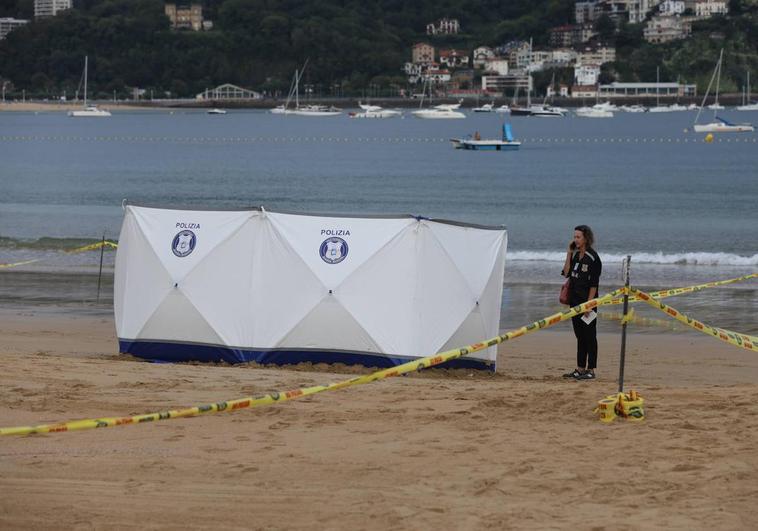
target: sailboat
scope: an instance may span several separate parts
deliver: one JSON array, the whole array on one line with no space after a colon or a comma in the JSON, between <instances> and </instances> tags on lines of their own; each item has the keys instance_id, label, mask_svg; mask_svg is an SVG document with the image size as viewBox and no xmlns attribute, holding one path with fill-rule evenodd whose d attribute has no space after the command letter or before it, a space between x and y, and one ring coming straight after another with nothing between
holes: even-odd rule
<instances>
[{"instance_id":1,"label":"sailboat","mask_svg":"<svg viewBox=\"0 0 758 531\"><path fill-rule=\"evenodd\" d=\"M673 112L685 111L689 109L684 106L677 103L674 103L670 105L660 105L660 85L659 66L656 69L656 105L648 109L648 112L652 113Z\"/></svg>"},{"instance_id":2,"label":"sailboat","mask_svg":"<svg viewBox=\"0 0 758 531\"><path fill-rule=\"evenodd\" d=\"M743 111L758 111L758 102L754 103L750 103L750 73L748 70L747 75L747 81L745 102L741 105L736 107L736 110Z\"/></svg>"},{"instance_id":3,"label":"sailboat","mask_svg":"<svg viewBox=\"0 0 758 531\"><path fill-rule=\"evenodd\" d=\"M68 115L72 117L110 117L111 113L108 111L99 109L94 105L87 105L87 97L88 65L88 56L85 56L84 75L84 106L82 110L69 111Z\"/></svg>"},{"instance_id":4,"label":"sailboat","mask_svg":"<svg viewBox=\"0 0 758 531\"><path fill-rule=\"evenodd\" d=\"M296 70L285 105L274 108L270 112L277 114L322 117L331 117L340 115L342 111L334 107L330 107L322 105L307 105L301 106L299 102L299 82L309 61L307 59L301 71ZM293 94L295 98L295 105L293 109L288 108Z\"/></svg>"},{"instance_id":5,"label":"sailboat","mask_svg":"<svg viewBox=\"0 0 758 531\"><path fill-rule=\"evenodd\" d=\"M722 49L707 90L695 119L693 127L694 131L699 133L704 132L752 132L755 130L753 125L747 123L741 124L733 124L717 116L715 112L713 121L705 124L698 124L697 122L704 107L715 77L716 81L716 94L718 94L720 80L720 76L723 59L723 49ZM719 107L707 106L712 109L723 108ZM716 104L718 104L718 100L716 95Z\"/></svg>"},{"instance_id":6,"label":"sailboat","mask_svg":"<svg viewBox=\"0 0 758 531\"><path fill-rule=\"evenodd\" d=\"M541 105L531 103L531 94L532 78L530 73L529 76L529 86L527 90L527 107L512 106L510 110L512 116L523 116L546 117L564 117L566 114L565 110L547 105L547 93Z\"/></svg>"}]
</instances>

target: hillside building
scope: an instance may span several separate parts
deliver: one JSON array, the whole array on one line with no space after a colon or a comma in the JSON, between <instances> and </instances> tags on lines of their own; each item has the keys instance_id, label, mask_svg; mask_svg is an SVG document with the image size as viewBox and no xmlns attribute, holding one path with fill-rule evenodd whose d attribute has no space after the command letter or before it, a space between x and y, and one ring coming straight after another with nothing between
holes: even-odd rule
<instances>
[{"instance_id":1,"label":"hillside building","mask_svg":"<svg viewBox=\"0 0 758 531\"><path fill-rule=\"evenodd\" d=\"M10 18L0 18L0 40L4 40L8 33L24 25L28 24L29 20Z\"/></svg>"},{"instance_id":2,"label":"hillside building","mask_svg":"<svg viewBox=\"0 0 758 531\"><path fill-rule=\"evenodd\" d=\"M460 29L460 25L458 19L452 19L442 18L436 22L427 24L426 31L427 35L454 35L459 33Z\"/></svg>"},{"instance_id":3,"label":"hillside building","mask_svg":"<svg viewBox=\"0 0 758 531\"><path fill-rule=\"evenodd\" d=\"M200 31L204 29L204 24L202 4L198 3L183 4L171 3L164 4L164 12L169 19L172 29L188 29L194 31Z\"/></svg>"},{"instance_id":4,"label":"hillside building","mask_svg":"<svg viewBox=\"0 0 758 531\"><path fill-rule=\"evenodd\" d=\"M35 19L56 16L59 12L73 8L72 7L72 0L34 0L34 13Z\"/></svg>"}]
</instances>

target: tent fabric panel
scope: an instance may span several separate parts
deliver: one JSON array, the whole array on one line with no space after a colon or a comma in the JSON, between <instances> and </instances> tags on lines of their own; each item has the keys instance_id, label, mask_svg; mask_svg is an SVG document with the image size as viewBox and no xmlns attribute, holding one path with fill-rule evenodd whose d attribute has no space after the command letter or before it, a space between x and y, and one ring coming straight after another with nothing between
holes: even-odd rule
<instances>
[{"instance_id":1,"label":"tent fabric panel","mask_svg":"<svg viewBox=\"0 0 758 531\"><path fill-rule=\"evenodd\" d=\"M217 333L200 312L185 295L180 288L174 288L166 297L134 339L153 339L200 342L204 343L223 344L223 342Z\"/></svg>"},{"instance_id":2,"label":"tent fabric panel","mask_svg":"<svg viewBox=\"0 0 758 531\"><path fill-rule=\"evenodd\" d=\"M174 281L180 281L217 246L251 218L259 216L255 211L209 211L187 210L167 210L145 207L126 206L127 211L131 211L153 249ZM190 232L194 237L193 248L175 252L173 244L180 234Z\"/></svg>"},{"instance_id":3,"label":"tent fabric panel","mask_svg":"<svg viewBox=\"0 0 758 531\"><path fill-rule=\"evenodd\" d=\"M181 290L221 339L221 343L229 345L254 344L250 324L254 317L253 305L254 249L252 242L260 240L261 221L252 217L225 240L221 242L192 269L178 285Z\"/></svg>"},{"instance_id":4,"label":"tent fabric panel","mask_svg":"<svg viewBox=\"0 0 758 531\"><path fill-rule=\"evenodd\" d=\"M507 246L507 235L505 230L483 230L470 227L438 223L426 223L429 229L447 252L469 285L472 292L478 294L482 293L501 250Z\"/></svg>"},{"instance_id":5,"label":"tent fabric panel","mask_svg":"<svg viewBox=\"0 0 758 531\"><path fill-rule=\"evenodd\" d=\"M349 217L328 217L310 216L276 213L266 213L267 217L293 249L327 288L333 289L370 258L389 241L406 228L416 222L413 218L372 219ZM343 239L347 247L347 255L341 260L333 264L322 258L320 250L325 241L331 238Z\"/></svg>"},{"instance_id":6,"label":"tent fabric panel","mask_svg":"<svg viewBox=\"0 0 758 531\"><path fill-rule=\"evenodd\" d=\"M250 315L244 345L258 345L269 348L273 348L328 295L328 290L294 250L272 221L267 213L260 221L260 239L250 243L253 247L253 265L249 274L252 276L252 289L250 293Z\"/></svg>"},{"instance_id":7,"label":"tent fabric panel","mask_svg":"<svg viewBox=\"0 0 758 531\"><path fill-rule=\"evenodd\" d=\"M413 219L413 225L408 226L391 240L342 283L335 291L337 298L381 349L384 353L407 354L413 350L417 307L414 298L418 264L415 258L417 253L416 223Z\"/></svg>"},{"instance_id":8,"label":"tent fabric panel","mask_svg":"<svg viewBox=\"0 0 758 531\"><path fill-rule=\"evenodd\" d=\"M297 348L318 349L328 344L331 349L342 350L357 350L362 352L381 353L382 349L375 343L371 337L350 314L334 296L330 295L324 299L283 338L274 347L279 348Z\"/></svg>"},{"instance_id":9,"label":"tent fabric panel","mask_svg":"<svg viewBox=\"0 0 758 531\"><path fill-rule=\"evenodd\" d=\"M131 211L127 210L119 239L114 277L114 310L117 336L136 338L139 332L173 287L171 276L160 261Z\"/></svg>"},{"instance_id":10,"label":"tent fabric panel","mask_svg":"<svg viewBox=\"0 0 758 531\"><path fill-rule=\"evenodd\" d=\"M422 223L417 232L417 260L418 264L414 305L416 310L415 337L412 354L418 356L424 356L440 351L453 330L456 330L476 306L480 294L472 291L463 272L458 267L427 223Z\"/></svg>"}]
</instances>

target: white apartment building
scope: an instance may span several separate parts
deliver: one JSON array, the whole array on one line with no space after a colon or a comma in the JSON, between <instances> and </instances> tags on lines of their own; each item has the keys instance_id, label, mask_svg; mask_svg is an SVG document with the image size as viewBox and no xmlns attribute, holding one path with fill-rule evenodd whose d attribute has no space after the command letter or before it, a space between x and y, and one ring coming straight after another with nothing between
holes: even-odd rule
<instances>
[{"instance_id":1,"label":"white apartment building","mask_svg":"<svg viewBox=\"0 0 758 531\"><path fill-rule=\"evenodd\" d=\"M72 0L34 0L34 14L35 18L50 17L55 16L60 12L72 8Z\"/></svg>"},{"instance_id":2,"label":"white apartment building","mask_svg":"<svg viewBox=\"0 0 758 531\"><path fill-rule=\"evenodd\" d=\"M691 23L678 17L654 17L644 28L643 33L645 40L651 43L663 43L685 38L691 34Z\"/></svg>"},{"instance_id":3,"label":"white apartment building","mask_svg":"<svg viewBox=\"0 0 758 531\"><path fill-rule=\"evenodd\" d=\"M598 0L586 0L584 1L577 1L575 4L575 18L576 24L592 23L598 19L601 13Z\"/></svg>"},{"instance_id":4,"label":"white apartment building","mask_svg":"<svg viewBox=\"0 0 758 531\"><path fill-rule=\"evenodd\" d=\"M657 7L661 2L661 0L633 0L628 3L629 18L629 22L634 23L640 23L644 21L649 12Z\"/></svg>"},{"instance_id":5,"label":"white apartment building","mask_svg":"<svg viewBox=\"0 0 758 531\"><path fill-rule=\"evenodd\" d=\"M660 15L665 16L670 16L683 15L686 9L686 3L682 0L666 0L659 5L659 11Z\"/></svg>"},{"instance_id":6,"label":"white apartment building","mask_svg":"<svg viewBox=\"0 0 758 531\"><path fill-rule=\"evenodd\" d=\"M491 48L484 46L480 46L473 51L473 66L476 68L481 68L485 66L488 60L495 58L496 56L495 52Z\"/></svg>"},{"instance_id":7,"label":"white apartment building","mask_svg":"<svg viewBox=\"0 0 758 531\"><path fill-rule=\"evenodd\" d=\"M28 20L11 18L0 18L0 40L5 39L6 35L15 29L28 23Z\"/></svg>"},{"instance_id":8,"label":"white apartment building","mask_svg":"<svg viewBox=\"0 0 758 531\"><path fill-rule=\"evenodd\" d=\"M412 48L412 62L419 64L428 64L434 62L435 51L434 47L426 43L416 43Z\"/></svg>"},{"instance_id":9,"label":"white apartment building","mask_svg":"<svg viewBox=\"0 0 758 531\"><path fill-rule=\"evenodd\" d=\"M577 53L576 62L579 65L589 64L594 65L601 65L610 62L616 61L616 52L614 47L600 47L596 49L589 49Z\"/></svg>"},{"instance_id":10,"label":"white apartment building","mask_svg":"<svg viewBox=\"0 0 758 531\"><path fill-rule=\"evenodd\" d=\"M427 24L426 31L428 35L458 34L460 30L460 25L458 19L451 19L443 18L434 23Z\"/></svg>"},{"instance_id":11,"label":"white apartment building","mask_svg":"<svg viewBox=\"0 0 758 531\"><path fill-rule=\"evenodd\" d=\"M591 86L597 85L601 69L600 65L577 65L574 69L574 84L580 86Z\"/></svg>"},{"instance_id":12,"label":"white apartment building","mask_svg":"<svg viewBox=\"0 0 758 531\"><path fill-rule=\"evenodd\" d=\"M701 18L709 18L715 15L724 15L728 13L728 7L726 1L710 0L696 2L695 7L695 16Z\"/></svg>"},{"instance_id":13,"label":"white apartment building","mask_svg":"<svg viewBox=\"0 0 758 531\"><path fill-rule=\"evenodd\" d=\"M486 72L492 72L502 76L508 75L509 69L508 60L504 58L492 58L487 61L484 68Z\"/></svg>"}]
</instances>

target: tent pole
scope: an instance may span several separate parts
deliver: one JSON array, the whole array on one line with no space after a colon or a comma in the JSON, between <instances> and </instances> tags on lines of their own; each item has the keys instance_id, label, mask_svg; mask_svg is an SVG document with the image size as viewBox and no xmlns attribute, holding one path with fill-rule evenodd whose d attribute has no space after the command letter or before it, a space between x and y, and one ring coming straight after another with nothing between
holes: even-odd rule
<instances>
[{"instance_id":1,"label":"tent pole","mask_svg":"<svg viewBox=\"0 0 758 531\"><path fill-rule=\"evenodd\" d=\"M100 260L99 265L98 283L97 286L97 297L96 302L99 303L100 294L101 286L102 273L103 263L103 259L105 243L105 231L103 233L101 244Z\"/></svg>"},{"instance_id":2,"label":"tent pole","mask_svg":"<svg viewBox=\"0 0 758 531\"><path fill-rule=\"evenodd\" d=\"M618 392L623 393L625 360L626 338L628 307L628 301L629 299L628 290L630 283L630 267L631 255L627 255L623 266L624 284L627 289L624 294L623 299L623 313L620 354L619 371L619 387Z\"/></svg>"}]
</instances>

